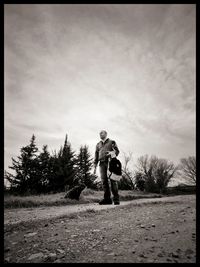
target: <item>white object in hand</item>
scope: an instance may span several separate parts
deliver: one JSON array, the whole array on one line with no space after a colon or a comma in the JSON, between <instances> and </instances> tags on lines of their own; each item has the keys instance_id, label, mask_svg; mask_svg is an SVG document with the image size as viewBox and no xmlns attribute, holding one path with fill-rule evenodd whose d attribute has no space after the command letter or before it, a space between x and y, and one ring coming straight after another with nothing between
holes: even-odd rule
<instances>
[{"instance_id":1,"label":"white object in hand","mask_svg":"<svg viewBox=\"0 0 200 267\"><path fill-rule=\"evenodd\" d=\"M116 181L120 181L121 178L122 180L122 175L117 175L113 173L112 173L108 170L107 169L107 174L110 179Z\"/></svg>"},{"instance_id":2,"label":"white object in hand","mask_svg":"<svg viewBox=\"0 0 200 267\"><path fill-rule=\"evenodd\" d=\"M115 158L116 156L115 152L114 151L110 151L106 153L112 157L110 158Z\"/></svg>"}]
</instances>

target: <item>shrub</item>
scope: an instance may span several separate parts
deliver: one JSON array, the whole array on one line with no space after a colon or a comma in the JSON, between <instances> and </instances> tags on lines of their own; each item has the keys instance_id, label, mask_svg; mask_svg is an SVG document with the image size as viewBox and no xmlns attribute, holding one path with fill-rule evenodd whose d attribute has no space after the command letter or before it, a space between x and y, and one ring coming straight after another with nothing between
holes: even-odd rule
<instances>
[{"instance_id":1,"label":"shrub","mask_svg":"<svg viewBox=\"0 0 200 267\"><path fill-rule=\"evenodd\" d=\"M157 193L164 193L170 180L174 175L177 169L172 162L167 161L169 160L164 159L160 159L155 156L148 157L148 155L144 155L146 156L142 156L138 159L137 166L137 170L135 174L135 179L136 187L141 190L143 189L144 190L148 192Z\"/></svg>"}]
</instances>

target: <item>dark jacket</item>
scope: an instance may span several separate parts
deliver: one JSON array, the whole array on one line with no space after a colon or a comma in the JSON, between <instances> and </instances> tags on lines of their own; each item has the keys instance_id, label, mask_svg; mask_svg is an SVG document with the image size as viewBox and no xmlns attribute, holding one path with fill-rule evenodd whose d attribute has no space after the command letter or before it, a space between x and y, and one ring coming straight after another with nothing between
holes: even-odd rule
<instances>
[{"instance_id":1,"label":"dark jacket","mask_svg":"<svg viewBox=\"0 0 200 267\"><path fill-rule=\"evenodd\" d=\"M102 161L107 162L108 160L108 154L107 156L106 152L111 151L115 151L116 156L118 156L119 152L119 150L115 141L108 138L107 138L105 142L101 141L98 144L97 142L96 148L94 161L94 165L97 165L98 163L98 161Z\"/></svg>"}]
</instances>

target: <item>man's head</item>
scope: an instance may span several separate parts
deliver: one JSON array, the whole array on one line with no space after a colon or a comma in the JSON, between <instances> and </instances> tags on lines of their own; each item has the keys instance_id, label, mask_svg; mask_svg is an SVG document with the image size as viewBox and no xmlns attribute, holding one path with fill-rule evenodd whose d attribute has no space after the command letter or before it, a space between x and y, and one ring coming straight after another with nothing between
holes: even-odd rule
<instances>
[{"instance_id":1,"label":"man's head","mask_svg":"<svg viewBox=\"0 0 200 267\"><path fill-rule=\"evenodd\" d=\"M103 140L105 140L107 136L107 132L104 130L103 129L100 133L100 138Z\"/></svg>"}]
</instances>

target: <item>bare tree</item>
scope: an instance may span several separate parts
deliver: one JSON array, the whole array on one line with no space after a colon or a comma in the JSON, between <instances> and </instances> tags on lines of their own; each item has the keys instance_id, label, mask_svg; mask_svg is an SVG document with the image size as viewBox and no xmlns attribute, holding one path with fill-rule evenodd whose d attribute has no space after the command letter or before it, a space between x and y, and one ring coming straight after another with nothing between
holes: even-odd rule
<instances>
[{"instance_id":1,"label":"bare tree","mask_svg":"<svg viewBox=\"0 0 200 267\"><path fill-rule=\"evenodd\" d=\"M155 156L151 156L149 159L148 155L145 155L140 157L139 156L136 167L137 169L135 173L135 177L140 177L139 181L137 178L137 184L141 179L144 181L145 181L144 187L146 191L153 192L157 191L156 190L156 186L155 175L154 175L157 165L158 158ZM138 184L135 185L138 186Z\"/></svg>"},{"instance_id":2,"label":"bare tree","mask_svg":"<svg viewBox=\"0 0 200 267\"><path fill-rule=\"evenodd\" d=\"M132 152L128 152L128 154L123 152L124 156L124 164L122 166L122 176L126 178L128 178L129 182L130 181L132 188L134 188L134 184L132 175L130 170L128 166L129 163L132 159Z\"/></svg>"},{"instance_id":3,"label":"bare tree","mask_svg":"<svg viewBox=\"0 0 200 267\"><path fill-rule=\"evenodd\" d=\"M157 186L158 186L160 193L163 193L166 189L169 182L174 175L178 168L172 163L174 162L169 162L165 159L159 159L158 162L155 174L156 182Z\"/></svg>"},{"instance_id":4,"label":"bare tree","mask_svg":"<svg viewBox=\"0 0 200 267\"><path fill-rule=\"evenodd\" d=\"M160 192L160 193L164 192L170 180L174 175L177 169L172 162L169 162L165 159L160 159L154 155L149 158L148 155L144 155L139 158L136 167L137 167L137 171L135 172L135 176L137 179L137 183L144 182L145 182L144 186L146 191L153 192Z\"/></svg>"},{"instance_id":5,"label":"bare tree","mask_svg":"<svg viewBox=\"0 0 200 267\"><path fill-rule=\"evenodd\" d=\"M191 182L195 184L196 184L196 158L194 156L190 156L187 158L183 158L180 160L181 162L180 166L179 164L180 169L183 173L184 177L190 181Z\"/></svg>"},{"instance_id":6,"label":"bare tree","mask_svg":"<svg viewBox=\"0 0 200 267\"><path fill-rule=\"evenodd\" d=\"M154 155L149 158L148 155L146 155L139 157L138 160L136 167L138 171L144 175L145 175L150 178L152 178L154 174L154 172L157 166L158 162L158 158L155 156Z\"/></svg>"}]
</instances>

